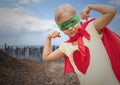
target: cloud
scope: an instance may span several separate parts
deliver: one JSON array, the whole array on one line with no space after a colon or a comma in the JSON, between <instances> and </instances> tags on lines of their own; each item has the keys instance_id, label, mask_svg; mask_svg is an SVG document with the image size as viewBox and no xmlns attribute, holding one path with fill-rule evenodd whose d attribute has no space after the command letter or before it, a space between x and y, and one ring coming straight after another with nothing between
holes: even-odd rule
<instances>
[{"instance_id":1,"label":"cloud","mask_svg":"<svg viewBox=\"0 0 120 85\"><path fill-rule=\"evenodd\" d=\"M0 8L0 24L1 22L0 26L0 30L5 30L5 27L7 31L8 29L9 28L16 31L23 30L27 30L28 32L41 31L55 28L56 26L54 20L50 19L41 19L34 16L31 16L27 14L25 9L21 7L17 7L19 8Z\"/></svg>"},{"instance_id":2,"label":"cloud","mask_svg":"<svg viewBox=\"0 0 120 85\"><path fill-rule=\"evenodd\" d=\"M120 0L110 0L109 3L112 4L119 5L120 7Z\"/></svg>"},{"instance_id":3,"label":"cloud","mask_svg":"<svg viewBox=\"0 0 120 85\"><path fill-rule=\"evenodd\" d=\"M21 4L26 4L35 3L39 3L45 0L21 0L20 3Z\"/></svg>"},{"instance_id":4,"label":"cloud","mask_svg":"<svg viewBox=\"0 0 120 85\"><path fill-rule=\"evenodd\" d=\"M20 45L21 43L21 45L26 44L42 44L45 42L43 42L48 32L49 32L57 27L53 19L48 19L40 18L33 16L31 16L31 15L27 13L26 9L25 9L22 7L18 7L14 8L0 8L0 44L3 44L7 42L7 43L12 45L16 44Z\"/></svg>"},{"instance_id":5,"label":"cloud","mask_svg":"<svg viewBox=\"0 0 120 85\"><path fill-rule=\"evenodd\" d=\"M118 15L117 13L116 18L120 20L120 14Z\"/></svg>"}]
</instances>

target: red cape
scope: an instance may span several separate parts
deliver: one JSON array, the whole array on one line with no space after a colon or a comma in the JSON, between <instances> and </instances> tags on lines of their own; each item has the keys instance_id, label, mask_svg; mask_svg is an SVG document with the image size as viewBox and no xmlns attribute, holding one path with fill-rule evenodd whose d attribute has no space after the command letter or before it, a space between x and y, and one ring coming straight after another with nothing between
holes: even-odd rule
<instances>
[{"instance_id":1,"label":"red cape","mask_svg":"<svg viewBox=\"0 0 120 85\"><path fill-rule=\"evenodd\" d=\"M109 56L110 62L111 60L111 65L114 73L119 82L120 82L120 36L115 33L106 27L102 29L103 36L102 40L107 52ZM75 72L70 62L68 57L66 56L65 55L65 59L64 74L66 74L71 72Z\"/></svg>"}]
</instances>

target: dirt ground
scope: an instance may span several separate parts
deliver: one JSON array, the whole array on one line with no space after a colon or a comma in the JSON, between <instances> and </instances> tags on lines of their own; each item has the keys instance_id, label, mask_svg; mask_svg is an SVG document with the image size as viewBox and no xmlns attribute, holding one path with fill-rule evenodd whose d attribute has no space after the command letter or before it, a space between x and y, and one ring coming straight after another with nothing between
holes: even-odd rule
<instances>
[{"instance_id":1,"label":"dirt ground","mask_svg":"<svg viewBox=\"0 0 120 85\"><path fill-rule=\"evenodd\" d=\"M4 53L0 51L0 85L80 85L78 80L76 74L72 73L65 75L63 75L63 69L64 63L62 62L46 62L42 63L35 61L23 59L17 59L7 55L7 54Z\"/></svg>"}]
</instances>

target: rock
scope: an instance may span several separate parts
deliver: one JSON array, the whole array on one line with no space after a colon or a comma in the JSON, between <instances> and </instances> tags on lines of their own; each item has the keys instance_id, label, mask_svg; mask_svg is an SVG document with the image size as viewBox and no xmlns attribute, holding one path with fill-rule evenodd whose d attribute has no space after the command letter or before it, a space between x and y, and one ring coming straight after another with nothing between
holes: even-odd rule
<instances>
[{"instance_id":1,"label":"rock","mask_svg":"<svg viewBox=\"0 0 120 85\"><path fill-rule=\"evenodd\" d=\"M42 63L35 61L24 59L17 59L11 56L9 56L3 52L0 51L0 85L80 85L76 75L73 73L68 74L64 76L63 73L63 62L46 62Z\"/></svg>"}]
</instances>

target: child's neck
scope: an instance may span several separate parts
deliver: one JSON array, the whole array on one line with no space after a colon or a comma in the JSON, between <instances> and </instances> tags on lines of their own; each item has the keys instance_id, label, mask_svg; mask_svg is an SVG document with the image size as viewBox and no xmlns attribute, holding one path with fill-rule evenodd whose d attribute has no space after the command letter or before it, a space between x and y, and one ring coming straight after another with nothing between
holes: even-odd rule
<instances>
[{"instance_id":1,"label":"child's neck","mask_svg":"<svg viewBox=\"0 0 120 85\"><path fill-rule=\"evenodd\" d=\"M75 46L79 43L78 42L77 40L71 43L73 44L71 45Z\"/></svg>"}]
</instances>

